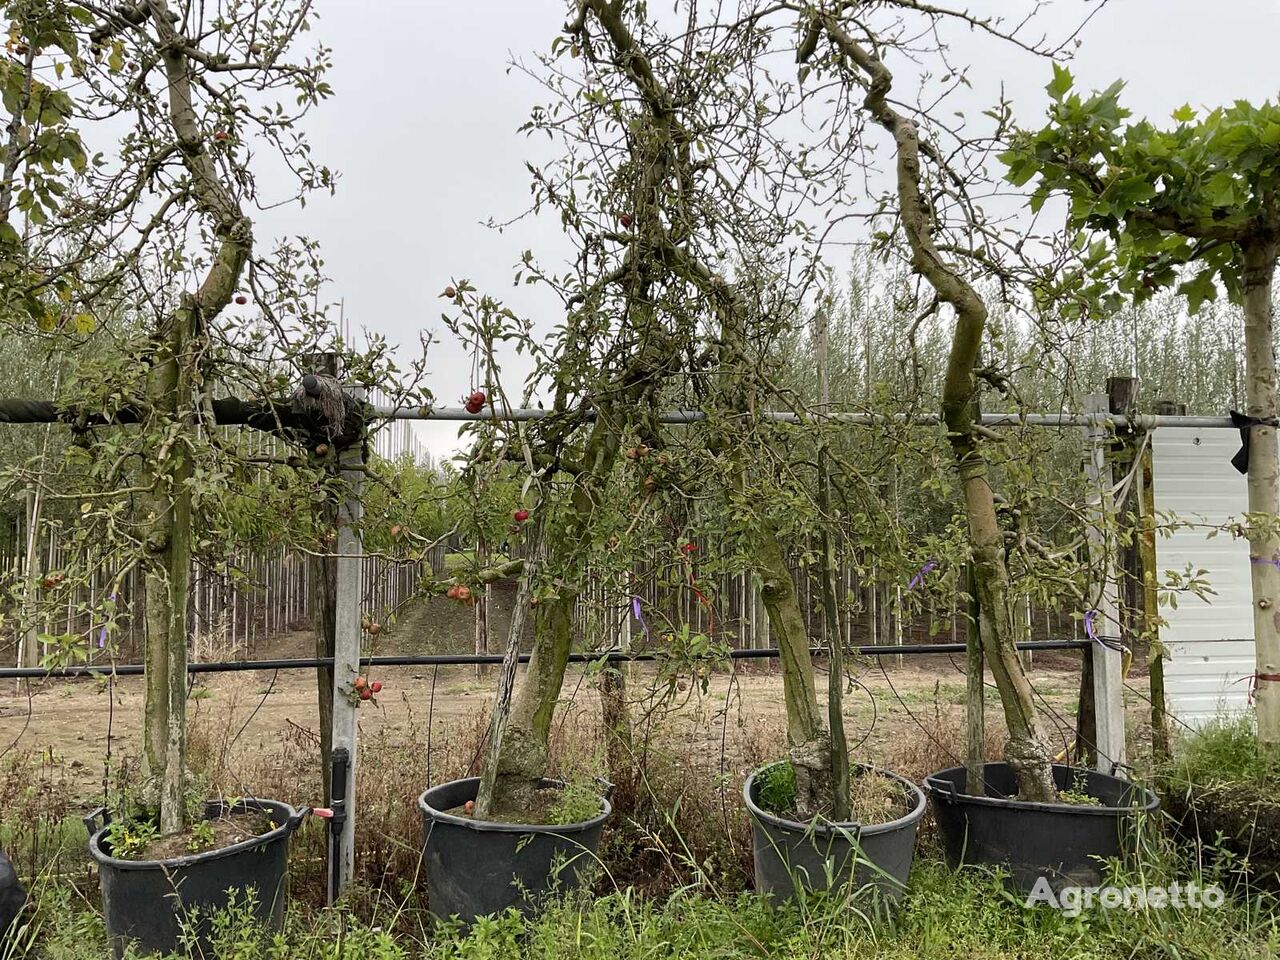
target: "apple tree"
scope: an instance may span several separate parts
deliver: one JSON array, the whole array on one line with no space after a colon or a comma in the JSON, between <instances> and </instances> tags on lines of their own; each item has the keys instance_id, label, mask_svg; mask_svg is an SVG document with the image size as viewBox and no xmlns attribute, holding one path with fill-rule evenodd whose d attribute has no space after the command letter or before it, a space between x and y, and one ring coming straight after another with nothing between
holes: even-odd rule
<instances>
[{"instance_id":1,"label":"apple tree","mask_svg":"<svg viewBox=\"0 0 1280 960\"><path fill-rule=\"evenodd\" d=\"M304 356L324 344L327 327L312 309L321 277L317 250L305 239L263 251L255 241L251 209L274 201L263 180L284 183L284 200L333 187L333 173L314 161L298 123L328 93L326 49L297 56L315 14L307 1L176 3L152 0L108 6L71 0L13 0L3 5L9 22L6 56L0 62L5 114L0 201L4 280L0 320L17 331L59 330L79 338L76 375L56 399L76 441L63 461L46 472L19 469L15 482L44 485L50 495L79 505L74 533L83 563L140 568L145 584L146 656L145 757L150 795L165 833L182 828L185 814L185 716L189 581L193 551L215 554L236 536L244 501L230 495L258 471L278 471L273 487L323 482L323 468L217 429L213 403L228 396L260 401L285 395Z\"/></svg>"}]
</instances>

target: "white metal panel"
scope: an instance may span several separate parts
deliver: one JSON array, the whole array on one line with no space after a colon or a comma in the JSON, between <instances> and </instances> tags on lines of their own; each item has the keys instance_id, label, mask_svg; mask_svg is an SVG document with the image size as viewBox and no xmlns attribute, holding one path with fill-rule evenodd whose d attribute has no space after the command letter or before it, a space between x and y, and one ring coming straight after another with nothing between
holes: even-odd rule
<instances>
[{"instance_id":1,"label":"white metal panel","mask_svg":"<svg viewBox=\"0 0 1280 960\"><path fill-rule=\"evenodd\" d=\"M1162 579L1165 571L1204 570L1214 593L1207 604L1193 595L1180 595L1176 609L1165 604L1160 611L1168 624L1161 629L1161 639L1169 649L1170 659L1165 666L1166 692L1169 710L1184 723L1199 724L1218 715L1246 709L1251 675L1255 672L1249 550L1247 541L1220 532L1211 538L1207 529L1195 526L1156 536L1157 568ZM1238 431L1178 427L1156 429L1152 434L1153 485L1156 514L1174 513L1181 521L1215 526L1243 517L1247 509L1246 479L1228 462L1241 445Z\"/></svg>"}]
</instances>

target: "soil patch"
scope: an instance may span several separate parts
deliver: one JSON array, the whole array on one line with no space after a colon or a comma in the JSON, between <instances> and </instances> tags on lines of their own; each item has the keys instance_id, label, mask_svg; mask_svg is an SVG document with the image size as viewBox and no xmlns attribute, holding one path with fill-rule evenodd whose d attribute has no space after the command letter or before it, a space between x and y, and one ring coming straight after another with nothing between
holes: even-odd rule
<instances>
[{"instance_id":1,"label":"soil patch","mask_svg":"<svg viewBox=\"0 0 1280 960\"><path fill-rule=\"evenodd\" d=\"M501 809L493 811L488 818L489 822L533 826L555 826L586 821L599 814L602 807L596 806L594 810L590 806L593 801L598 805L598 798L585 795L575 789L568 794L560 788L550 787L534 791L531 805L520 809ZM470 802L444 811L453 816L470 819L474 819L474 803Z\"/></svg>"},{"instance_id":2,"label":"soil patch","mask_svg":"<svg viewBox=\"0 0 1280 960\"><path fill-rule=\"evenodd\" d=\"M907 793L900 781L873 770L851 771L849 795L849 822L868 825L892 822L908 814L913 808ZM796 804L794 775L788 765L775 767L763 784L758 800L761 807L781 817L803 823L818 819L828 821L832 818L829 806L814 810L802 809Z\"/></svg>"},{"instance_id":3,"label":"soil patch","mask_svg":"<svg viewBox=\"0 0 1280 960\"><path fill-rule=\"evenodd\" d=\"M226 814L218 818L202 821L174 834L156 838L138 851L137 855L128 859L147 860L164 860L223 849L270 832L278 825L272 823L268 814L256 810Z\"/></svg>"},{"instance_id":4,"label":"soil patch","mask_svg":"<svg viewBox=\"0 0 1280 960\"><path fill-rule=\"evenodd\" d=\"M850 817L852 821L865 824L886 823L900 818L910 812L911 806L903 786L896 780L878 773L868 771L852 778L850 789Z\"/></svg>"}]
</instances>

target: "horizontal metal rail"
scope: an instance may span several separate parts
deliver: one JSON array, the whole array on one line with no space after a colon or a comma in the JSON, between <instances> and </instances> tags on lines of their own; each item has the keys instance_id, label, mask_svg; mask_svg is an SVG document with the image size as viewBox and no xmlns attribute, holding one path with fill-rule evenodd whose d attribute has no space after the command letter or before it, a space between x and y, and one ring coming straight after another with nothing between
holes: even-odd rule
<instances>
[{"instance_id":1,"label":"horizontal metal rail","mask_svg":"<svg viewBox=\"0 0 1280 960\"><path fill-rule=\"evenodd\" d=\"M1028 413L1008 412L982 414L982 425L989 427L1016 427L1021 426L1063 428L1106 425L1151 430L1161 427L1234 428L1229 416L1169 416L1146 414L1130 416L1106 413ZM248 402L233 398L221 398L212 402L215 423L228 426L243 425L268 432L317 430L320 423L312 415L294 411L291 401L283 399ZM501 410L491 406L475 413L461 407L368 405L366 409L371 419L396 420L482 421L526 422L547 419L558 412L541 408L517 408ZM804 417L790 411L762 411L755 415L764 420L782 423L799 423L805 419L868 426L885 423L936 426L942 422L939 413L882 414L843 411L829 412L814 411ZM79 415L50 401L0 398L0 424L80 423ZM706 421L713 416L702 409L658 411L657 421L668 424L691 424ZM85 415L85 423L129 425L142 419L138 410L123 409L108 417L100 414ZM565 415L591 421L596 415L592 409L565 410Z\"/></svg>"},{"instance_id":2,"label":"horizontal metal rail","mask_svg":"<svg viewBox=\"0 0 1280 960\"><path fill-rule=\"evenodd\" d=\"M144 675L143 664L96 664L48 668L0 668L0 679L57 679ZM312 669L334 665L334 659L326 657L187 663L187 673L194 674L272 670ZM359 662L365 666L385 667L400 666L452 666L501 664L502 655L445 654L441 655L395 655L362 657ZM869 656L907 656L963 653L967 646L962 643L938 643L934 644L864 645L853 648L854 653ZM608 651L595 654L583 652L571 653L568 660L573 663L608 662L643 662L667 659L663 654L655 652ZM1090 640L1068 640L1027 641L1016 644L1017 649L1035 651L1081 649L1088 648ZM775 659L781 655L778 648L730 650L727 657L734 660ZM825 656L825 648L817 647L810 651L813 656ZM530 658L528 654L521 654L518 662L527 663Z\"/></svg>"},{"instance_id":3,"label":"horizontal metal rail","mask_svg":"<svg viewBox=\"0 0 1280 960\"><path fill-rule=\"evenodd\" d=\"M1116 414L1059 413L1055 414L986 413L982 415L982 425L992 427L1030 426L1066 428L1111 424L1121 427L1134 426L1145 430L1163 427L1230 428L1234 426L1230 418L1222 416L1185 416L1139 415L1132 418ZM539 408L516 408L502 411L491 409L475 413L460 407L384 406L372 407L372 417L376 419L410 420L527 422L550 418L556 411ZM871 425L888 422L927 426L941 424L941 416L937 413L884 415L852 412L813 413L811 419L858 425ZM665 410L655 415L658 422L670 424L690 424L707 420L711 416L703 410ZM800 423L802 417L792 412L764 411L757 414L761 419L785 423ZM585 420L595 419L591 410L578 414Z\"/></svg>"}]
</instances>

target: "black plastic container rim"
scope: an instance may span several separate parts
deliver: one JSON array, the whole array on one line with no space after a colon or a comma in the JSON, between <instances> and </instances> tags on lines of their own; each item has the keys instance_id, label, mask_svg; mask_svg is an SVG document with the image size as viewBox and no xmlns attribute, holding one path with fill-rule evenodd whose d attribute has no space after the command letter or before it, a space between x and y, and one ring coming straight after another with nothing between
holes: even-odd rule
<instances>
[{"instance_id":1,"label":"black plastic container rim","mask_svg":"<svg viewBox=\"0 0 1280 960\"><path fill-rule=\"evenodd\" d=\"M429 816L434 821L481 832L527 834L549 834L560 835L585 832L604 823L613 814L610 799L603 793L599 796L603 811L591 820L561 825L515 824L461 817L436 809L426 802L426 795L432 791L457 784L478 783L480 778L472 777L442 783L426 789L418 798L418 806L421 812ZM540 786L564 788L565 782L548 778L540 781Z\"/></svg>"},{"instance_id":2,"label":"black plastic container rim","mask_svg":"<svg viewBox=\"0 0 1280 960\"><path fill-rule=\"evenodd\" d=\"M751 787L759 775L787 761L779 760L752 771L743 786L743 800L752 816L765 823L796 832L814 831L820 833L840 834L856 832L856 836L870 836L891 832L916 822L923 816L926 805L926 798L918 785L893 771L857 762L852 765L865 773L869 772L891 778L905 788L915 799L914 807L910 812L894 820L881 823L864 824L855 822L831 823L804 823L779 817L764 810L757 805L750 794Z\"/></svg>"},{"instance_id":3,"label":"black plastic container rim","mask_svg":"<svg viewBox=\"0 0 1280 960\"><path fill-rule=\"evenodd\" d=\"M958 791L952 782L938 778L965 769L962 767L951 767L927 776L924 781L925 788L934 799L957 805L972 805L1021 810L1031 810L1087 816L1101 816L1110 817L1141 812L1152 813L1159 808L1159 799L1153 792L1140 784L1129 781L1121 781L1131 788L1142 792L1145 797L1145 803L1116 806L1058 803L1051 803L975 795ZM1121 779L1097 771L1054 763L1054 768L1062 768L1117 780ZM987 762L983 768L997 765L1004 766L1004 762L995 763Z\"/></svg>"},{"instance_id":4,"label":"black plastic container rim","mask_svg":"<svg viewBox=\"0 0 1280 960\"><path fill-rule=\"evenodd\" d=\"M285 802L258 798L239 798L233 803L226 799L211 801L209 805L218 804L233 810L244 808L284 814L284 821L273 830L223 848L161 860L136 860L115 858L101 849L100 843L110 824L105 823L89 837L90 854L99 865L127 871L165 870L183 868L194 864L211 862L238 854L288 836L297 830L310 808L295 809Z\"/></svg>"}]
</instances>

